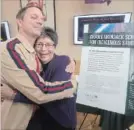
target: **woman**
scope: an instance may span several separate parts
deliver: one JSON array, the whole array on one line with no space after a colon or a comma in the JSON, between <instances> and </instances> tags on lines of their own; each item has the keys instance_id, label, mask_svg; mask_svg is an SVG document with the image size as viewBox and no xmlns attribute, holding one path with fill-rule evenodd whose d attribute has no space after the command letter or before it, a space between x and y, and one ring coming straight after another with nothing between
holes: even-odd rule
<instances>
[{"instance_id":1,"label":"woman","mask_svg":"<svg viewBox=\"0 0 134 130\"><path fill-rule=\"evenodd\" d=\"M27 130L35 130L39 129L44 130L74 130L76 126L76 98L75 96L73 97L68 99L64 99L59 101L56 101L41 105L39 109L35 112L35 114L29 123ZM58 43L58 37L56 32L50 28L45 28L42 33L40 37L38 38L36 43L35 45L35 49L37 53L37 54L43 65L42 77L47 81L52 82L57 81L61 81L70 80L72 74L65 71L66 66L69 64L69 57L65 56L59 56L55 54L55 50Z\"/></svg>"}]
</instances>

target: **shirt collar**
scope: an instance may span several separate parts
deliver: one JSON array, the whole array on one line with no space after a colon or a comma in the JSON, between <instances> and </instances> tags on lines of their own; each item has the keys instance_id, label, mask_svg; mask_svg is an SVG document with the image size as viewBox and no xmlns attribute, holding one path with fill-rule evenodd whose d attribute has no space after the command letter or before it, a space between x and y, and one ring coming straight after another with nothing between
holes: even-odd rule
<instances>
[{"instance_id":1,"label":"shirt collar","mask_svg":"<svg viewBox=\"0 0 134 130\"><path fill-rule=\"evenodd\" d=\"M24 36L18 34L16 37L17 37L25 48L25 49L31 53L36 53L34 48L33 47Z\"/></svg>"}]
</instances>

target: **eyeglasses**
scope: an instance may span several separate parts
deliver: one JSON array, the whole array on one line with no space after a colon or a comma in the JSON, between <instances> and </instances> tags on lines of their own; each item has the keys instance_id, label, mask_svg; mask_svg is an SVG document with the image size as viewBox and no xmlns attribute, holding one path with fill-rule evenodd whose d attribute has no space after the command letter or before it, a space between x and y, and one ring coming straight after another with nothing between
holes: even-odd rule
<instances>
[{"instance_id":1,"label":"eyeglasses","mask_svg":"<svg viewBox=\"0 0 134 130\"><path fill-rule=\"evenodd\" d=\"M49 49L50 48L54 46L55 45L49 44L37 43L36 42L35 47L36 47L40 49L44 47L44 46Z\"/></svg>"}]
</instances>

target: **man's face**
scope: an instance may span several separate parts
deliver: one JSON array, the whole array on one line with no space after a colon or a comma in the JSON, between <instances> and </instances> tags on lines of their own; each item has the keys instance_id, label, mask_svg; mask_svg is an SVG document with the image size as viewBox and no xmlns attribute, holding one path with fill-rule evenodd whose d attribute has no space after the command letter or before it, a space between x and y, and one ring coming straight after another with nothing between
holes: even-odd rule
<instances>
[{"instance_id":1,"label":"man's face","mask_svg":"<svg viewBox=\"0 0 134 130\"><path fill-rule=\"evenodd\" d=\"M28 8L25 13L24 18L22 20L18 20L19 28L21 32L25 33L25 34L30 36L37 37L40 35L43 25L44 21L44 17L42 13L39 9L35 7L30 7L32 8Z\"/></svg>"},{"instance_id":2,"label":"man's face","mask_svg":"<svg viewBox=\"0 0 134 130\"><path fill-rule=\"evenodd\" d=\"M55 50L54 42L48 37L42 38L44 37L40 38L39 38L36 43L35 45L35 49L40 60L45 64L52 60L53 56L54 56Z\"/></svg>"}]
</instances>

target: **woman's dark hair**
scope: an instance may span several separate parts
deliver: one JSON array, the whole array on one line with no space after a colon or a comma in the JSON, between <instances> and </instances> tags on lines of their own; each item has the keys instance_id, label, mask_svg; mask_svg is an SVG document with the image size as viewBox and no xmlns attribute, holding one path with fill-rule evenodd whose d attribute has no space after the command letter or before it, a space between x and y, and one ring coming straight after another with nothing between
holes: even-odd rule
<instances>
[{"instance_id":1,"label":"woman's dark hair","mask_svg":"<svg viewBox=\"0 0 134 130\"><path fill-rule=\"evenodd\" d=\"M49 37L54 43L55 48L56 47L58 43L58 36L56 31L49 27L44 27L42 31L40 36L37 38L36 43L38 39L41 38Z\"/></svg>"}]
</instances>

